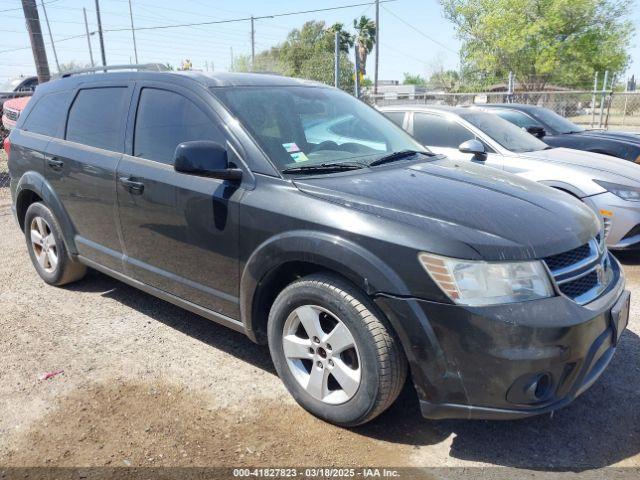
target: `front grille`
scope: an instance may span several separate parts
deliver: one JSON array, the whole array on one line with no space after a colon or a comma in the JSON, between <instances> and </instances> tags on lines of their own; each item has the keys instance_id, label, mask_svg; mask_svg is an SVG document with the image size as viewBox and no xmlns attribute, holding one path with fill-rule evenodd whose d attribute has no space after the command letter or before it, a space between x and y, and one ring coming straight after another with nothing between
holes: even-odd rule
<instances>
[{"instance_id":1,"label":"front grille","mask_svg":"<svg viewBox=\"0 0 640 480\"><path fill-rule=\"evenodd\" d=\"M551 271L562 269L575 264L587 258L591 255L591 249L588 243L569 251L548 257L545 260L548 266Z\"/></svg>"},{"instance_id":2,"label":"front grille","mask_svg":"<svg viewBox=\"0 0 640 480\"><path fill-rule=\"evenodd\" d=\"M7 108L5 108L4 111L6 118L12 121L16 121L19 117L20 112L18 111Z\"/></svg>"},{"instance_id":3,"label":"front grille","mask_svg":"<svg viewBox=\"0 0 640 480\"><path fill-rule=\"evenodd\" d=\"M612 274L606 248L604 248L603 235L600 233L586 244L566 252L548 257L544 259L553 277L558 290L564 295L580 304L588 303L598 297L608 286L612 278Z\"/></svg>"},{"instance_id":4,"label":"front grille","mask_svg":"<svg viewBox=\"0 0 640 480\"><path fill-rule=\"evenodd\" d=\"M595 271L593 271L585 275L574 281L568 282L560 286L559 287L560 291L567 296L573 299L582 296L597 285L598 281L597 275Z\"/></svg>"}]
</instances>

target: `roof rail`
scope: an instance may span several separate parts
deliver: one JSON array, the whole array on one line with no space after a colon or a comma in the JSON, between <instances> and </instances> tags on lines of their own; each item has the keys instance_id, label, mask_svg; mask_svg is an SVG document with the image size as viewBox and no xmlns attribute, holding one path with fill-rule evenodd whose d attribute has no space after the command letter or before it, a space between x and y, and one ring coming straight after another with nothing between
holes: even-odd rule
<instances>
[{"instance_id":1,"label":"roof rail","mask_svg":"<svg viewBox=\"0 0 640 480\"><path fill-rule=\"evenodd\" d=\"M159 63L149 63L147 64L126 64L118 65L98 66L66 72L61 75L61 78L65 78L74 75L90 73L120 70L154 71L168 71L169 69L166 65Z\"/></svg>"}]
</instances>

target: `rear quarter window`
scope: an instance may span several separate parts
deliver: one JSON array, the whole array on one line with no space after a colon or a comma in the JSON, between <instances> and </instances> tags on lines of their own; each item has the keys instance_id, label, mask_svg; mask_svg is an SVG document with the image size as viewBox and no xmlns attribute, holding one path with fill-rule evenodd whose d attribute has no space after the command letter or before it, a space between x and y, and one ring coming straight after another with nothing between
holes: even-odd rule
<instances>
[{"instance_id":1,"label":"rear quarter window","mask_svg":"<svg viewBox=\"0 0 640 480\"><path fill-rule=\"evenodd\" d=\"M107 150L119 152L123 151L123 127L125 120L130 94L128 87L102 87L80 90L78 93L69 112L66 134L66 139L74 142Z\"/></svg>"},{"instance_id":2,"label":"rear quarter window","mask_svg":"<svg viewBox=\"0 0 640 480\"><path fill-rule=\"evenodd\" d=\"M23 130L53 137L57 137L61 136L62 128L59 128L64 122L66 115L66 109L71 92L63 91L45 95L41 97L37 101L25 120L21 127Z\"/></svg>"}]
</instances>

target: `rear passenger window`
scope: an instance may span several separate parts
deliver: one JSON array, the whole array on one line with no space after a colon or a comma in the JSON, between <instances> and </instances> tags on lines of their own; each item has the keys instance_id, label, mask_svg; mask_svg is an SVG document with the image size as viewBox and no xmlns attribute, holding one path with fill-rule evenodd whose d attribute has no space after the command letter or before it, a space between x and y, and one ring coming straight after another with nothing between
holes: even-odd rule
<instances>
[{"instance_id":1,"label":"rear passenger window","mask_svg":"<svg viewBox=\"0 0 640 480\"><path fill-rule=\"evenodd\" d=\"M192 102L180 94L164 90L149 88L143 88L140 97L135 126L133 155L172 165L176 147L184 141L209 140L225 145L224 135L204 113Z\"/></svg>"},{"instance_id":2,"label":"rear passenger window","mask_svg":"<svg viewBox=\"0 0 640 480\"><path fill-rule=\"evenodd\" d=\"M22 129L28 131L52 137L57 136L58 128L64 121L66 114L66 107L70 92L64 91L62 92L52 93L44 96L39 99L22 125Z\"/></svg>"},{"instance_id":3,"label":"rear passenger window","mask_svg":"<svg viewBox=\"0 0 640 480\"><path fill-rule=\"evenodd\" d=\"M126 109L129 99L129 90L125 87L106 87L81 90L76 97L70 110L67 125L67 132L66 139L82 144L113 151L119 152L123 151L123 126L126 119Z\"/></svg>"},{"instance_id":4,"label":"rear passenger window","mask_svg":"<svg viewBox=\"0 0 640 480\"><path fill-rule=\"evenodd\" d=\"M455 122L439 116L427 114L416 113L414 116L414 137L422 144L427 146L457 148L462 143L468 140L476 138L474 134Z\"/></svg>"}]
</instances>

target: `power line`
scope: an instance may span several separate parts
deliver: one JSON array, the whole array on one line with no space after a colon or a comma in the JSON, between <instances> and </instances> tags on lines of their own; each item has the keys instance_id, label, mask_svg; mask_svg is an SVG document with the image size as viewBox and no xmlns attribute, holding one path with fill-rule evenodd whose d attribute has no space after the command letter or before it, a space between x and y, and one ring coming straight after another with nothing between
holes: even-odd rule
<instances>
[{"instance_id":1,"label":"power line","mask_svg":"<svg viewBox=\"0 0 640 480\"><path fill-rule=\"evenodd\" d=\"M397 15L395 13L383 6L386 11L408 27L415 31L419 34L424 37L443 48L447 50L456 54L460 53L453 49L426 34L421 30L411 24ZM384 2L379 2L382 3Z\"/></svg>"},{"instance_id":2,"label":"power line","mask_svg":"<svg viewBox=\"0 0 640 480\"><path fill-rule=\"evenodd\" d=\"M150 30L174 28L230 23L242 22L254 20L265 19L322 12L331 11L375 4L375 2L364 2L362 3L352 4L340 6L291 12L287 12L270 15L258 16L251 16L233 19L220 20L200 22L164 25L141 27L136 28L136 30ZM118 28L116 29L105 29L104 32L130 31L132 28ZM387 3L397 1L395 0L381 0L380 3Z\"/></svg>"},{"instance_id":3,"label":"power line","mask_svg":"<svg viewBox=\"0 0 640 480\"><path fill-rule=\"evenodd\" d=\"M21 47L10 49L4 50L0 50L0 53L4 53L11 52L19 50L31 49L31 46L27 46L25 47ZM81 35L76 35L56 40L57 43L77 38L83 37L86 35L84 34L79 34ZM45 45L50 45L50 44L45 42ZM39 35L42 36L42 34Z\"/></svg>"}]
</instances>

